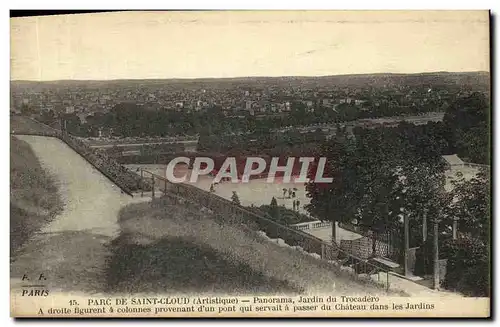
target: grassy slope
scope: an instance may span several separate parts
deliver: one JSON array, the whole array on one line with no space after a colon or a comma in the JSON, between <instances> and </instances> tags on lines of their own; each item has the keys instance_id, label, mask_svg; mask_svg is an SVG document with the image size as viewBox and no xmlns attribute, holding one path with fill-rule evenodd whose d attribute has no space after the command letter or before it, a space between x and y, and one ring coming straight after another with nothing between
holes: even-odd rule
<instances>
[{"instance_id":1,"label":"grassy slope","mask_svg":"<svg viewBox=\"0 0 500 327\"><path fill-rule=\"evenodd\" d=\"M14 137L11 137L10 148L10 216L11 253L17 250L28 240L30 236L53 218L62 209L63 205L61 200L57 192L57 188L49 175L45 172L28 144Z\"/></svg>"},{"instance_id":2,"label":"grassy slope","mask_svg":"<svg viewBox=\"0 0 500 327\"><path fill-rule=\"evenodd\" d=\"M176 204L169 198L156 199L153 205L146 203L130 205L122 210L120 220L122 234L114 243L112 249L113 254L108 260L108 281L111 292L153 292L158 289L173 293L247 294L251 293L272 294L324 293L329 294L379 294L383 291L371 285L364 285L351 279L340 271L332 271L316 259L289 248L281 247L261 237L254 231L237 224L222 224L213 219L210 214L197 211L184 204Z\"/></svg>"}]
</instances>

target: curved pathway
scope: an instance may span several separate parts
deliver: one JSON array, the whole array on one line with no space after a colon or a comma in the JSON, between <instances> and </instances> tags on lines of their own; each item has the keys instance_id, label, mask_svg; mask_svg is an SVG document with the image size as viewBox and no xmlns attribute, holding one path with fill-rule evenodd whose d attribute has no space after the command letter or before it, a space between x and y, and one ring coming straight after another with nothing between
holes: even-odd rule
<instances>
[{"instance_id":1,"label":"curved pathway","mask_svg":"<svg viewBox=\"0 0 500 327\"><path fill-rule=\"evenodd\" d=\"M119 227L117 222L119 210L124 206L134 202L147 201L147 198L133 198L121 192L120 188L111 182L82 157L57 138L21 135L15 136L28 143L40 161L41 165L53 178L59 189L64 205L63 211L33 237L12 260L11 267L11 288L14 289L26 283L20 280L22 275L37 276L42 273L48 277L46 283L49 289L72 290L100 289L104 282L100 276L104 267L107 254L106 244L119 235Z\"/></svg>"}]
</instances>

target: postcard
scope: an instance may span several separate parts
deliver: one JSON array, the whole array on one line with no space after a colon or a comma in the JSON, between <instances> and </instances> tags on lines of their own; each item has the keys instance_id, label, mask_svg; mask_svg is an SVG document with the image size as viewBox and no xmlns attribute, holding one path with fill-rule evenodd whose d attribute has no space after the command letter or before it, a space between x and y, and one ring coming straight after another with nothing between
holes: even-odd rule
<instances>
[{"instance_id":1,"label":"postcard","mask_svg":"<svg viewBox=\"0 0 500 327\"><path fill-rule=\"evenodd\" d=\"M490 12L484 11L127 11L119 12L11 17L10 168L10 280L11 316L32 318L151 317L489 317L491 289L491 207Z\"/></svg>"}]
</instances>

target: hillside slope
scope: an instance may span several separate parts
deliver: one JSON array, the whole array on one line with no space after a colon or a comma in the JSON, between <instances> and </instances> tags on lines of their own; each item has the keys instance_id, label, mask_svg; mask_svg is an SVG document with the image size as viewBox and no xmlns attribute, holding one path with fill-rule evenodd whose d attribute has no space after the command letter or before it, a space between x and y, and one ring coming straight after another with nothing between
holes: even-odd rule
<instances>
[{"instance_id":1,"label":"hillside slope","mask_svg":"<svg viewBox=\"0 0 500 327\"><path fill-rule=\"evenodd\" d=\"M11 137L10 144L10 217L11 253L17 250L38 230L53 219L58 213L62 211L63 203L58 193L58 189L51 176L42 168L38 159L29 145L25 142L14 137Z\"/></svg>"},{"instance_id":2,"label":"hillside slope","mask_svg":"<svg viewBox=\"0 0 500 327\"><path fill-rule=\"evenodd\" d=\"M229 294L233 295L254 294L258 293L265 294L384 294L383 290L372 285L356 281L340 271L331 270L316 259L291 248L278 246L243 225L235 223L223 223L216 221L211 213L197 211L186 203L179 203L169 198L155 199L152 204L134 204L124 208L120 215L121 236L116 239L111 250L113 254L108 261L109 291L118 293L151 292L160 289L173 294L186 293Z\"/></svg>"}]
</instances>

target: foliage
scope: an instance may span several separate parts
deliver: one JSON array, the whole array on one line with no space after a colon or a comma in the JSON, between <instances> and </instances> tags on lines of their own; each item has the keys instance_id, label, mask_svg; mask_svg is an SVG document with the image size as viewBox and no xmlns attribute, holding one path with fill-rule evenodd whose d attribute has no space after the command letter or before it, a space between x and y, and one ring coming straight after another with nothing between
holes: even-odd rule
<instances>
[{"instance_id":1,"label":"foliage","mask_svg":"<svg viewBox=\"0 0 500 327\"><path fill-rule=\"evenodd\" d=\"M283 225L290 225L305 222L313 221L314 219L306 215L292 210L282 206L275 205L263 205L258 208L261 211L268 214L271 219Z\"/></svg>"},{"instance_id":2,"label":"foliage","mask_svg":"<svg viewBox=\"0 0 500 327\"><path fill-rule=\"evenodd\" d=\"M271 201L270 205L267 211L268 211L269 215L275 220L279 220L280 214L276 198L274 196Z\"/></svg>"},{"instance_id":3,"label":"foliage","mask_svg":"<svg viewBox=\"0 0 500 327\"><path fill-rule=\"evenodd\" d=\"M489 139L490 131L489 127L490 117L490 111L489 98L483 93L476 92L466 96L460 97L449 106L446 111L443 120L444 125L447 131L447 135L449 142L453 149L459 156L472 162L487 164L489 161Z\"/></svg>"},{"instance_id":4,"label":"foliage","mask_svg":"<svg viewBox=\"0 0 500 327\"><path fill-rule=\"evenodd\" d=\"M490 228L491 223L490 216L490 204L491 200L490 189L491 188L490 179L487 171L483 170L473 178L469 180L465 180L463 176L456 180L452 181L453 189L451 193L453 201L446 211L450 224L453 219L458 219L458 229L464 236L480 240L485 244L489 244Z\"/></svg>"},{"instance_id":5,"label":"foliage","mask_svg":"<svg viewBox=\"0 0 500 327\"><path fill-rule=\"evenodd\" d=\"M239 198L236 192L234 190L231 197L232 202L238 205L242 204L241 203Z\"/></svg>"},{"instance_id":6,"label":"foliage","mask_svg":"<svg viewBox=\"0 0 500 327\"><path fill-rule=\"evenodd\" d=\"M426 146L433 145L433 139L424 136L424 130L403 124L400 128L388 129L358 129L354 131L354 139L343 135L339 139L325 145L322 155L327 157L326 171L328 176L333 177L333 183L328 184L308 183L306 189L312 202L305 209L324 220L338 221L349 224L355 220L357 226L367 231L381 233L391 230L401 235L403 215L409 215L412 220L420 220L421 211L442 207L443 201L440 197L444 183L443 167L440 156L440 146ZM375 236L373 244L375 250Z\"/></svg>"},{"instance_id":7,"label":"foliage","mask_svg":"<svg viewBox=\"0 0 500 327\"><path fill-rule=\"evenodd\" d=\"M458 291L470 296L487 296L489 292L489 266L490 206L490 185L489 176L483 170L474 178L466 180L462 177L452 182L454 189L449 193L450 203L443 209L443 219L440 223L439 248L440 259L447 259L447 273L441 285L449 289ZM433 268L432 235L429 235L428 241L421 246L417 254L417 261L416 265L419 269L416 274L432 274ZM458 219L457 239L453 241L450 229L453 219Z\"/></svg>"},{"instance_id":8,"label":"foliage","mask_svg":"<svg viewBox=\"0 0 500 327\"><path fill-rule=\"evenodd\" d=\"M443 250L444 256L448 259L447 274L443 285L450 289L455 289L467 295L474 296L489 296L490 262L489 256L491 216L490 205L491 200L489 175L483 170L474 178L467 181L461 178L453 182L454 188L452 194L454 200L446 212L449 220L458 219L458 239L450 242Z\"/></svg>"},{"instance_id":9,"label":"foliage","mask_svg":"<svg viewBox=\"0 0 500 327\"><path fill-rule=\"evenodd\" d=\"M488 245L475 238L468 237L464 237L456 240L450 240L448 246L445 247L443 257L447 258L447 273L442 285L448 289L459 291L468 296L481 297L490 296L490 259Z\"/></svg>"},{"instance_id":10,"label":"foliage","mask_svg":"<svg viewBox=\"0 0 500 327\"><path fill-rule=\"evenodd\" d=\"M271 201L271 202L270 206L273 207L277 207L277 201L275 197L273 197Z\"/></svg>"}]
</instances>

